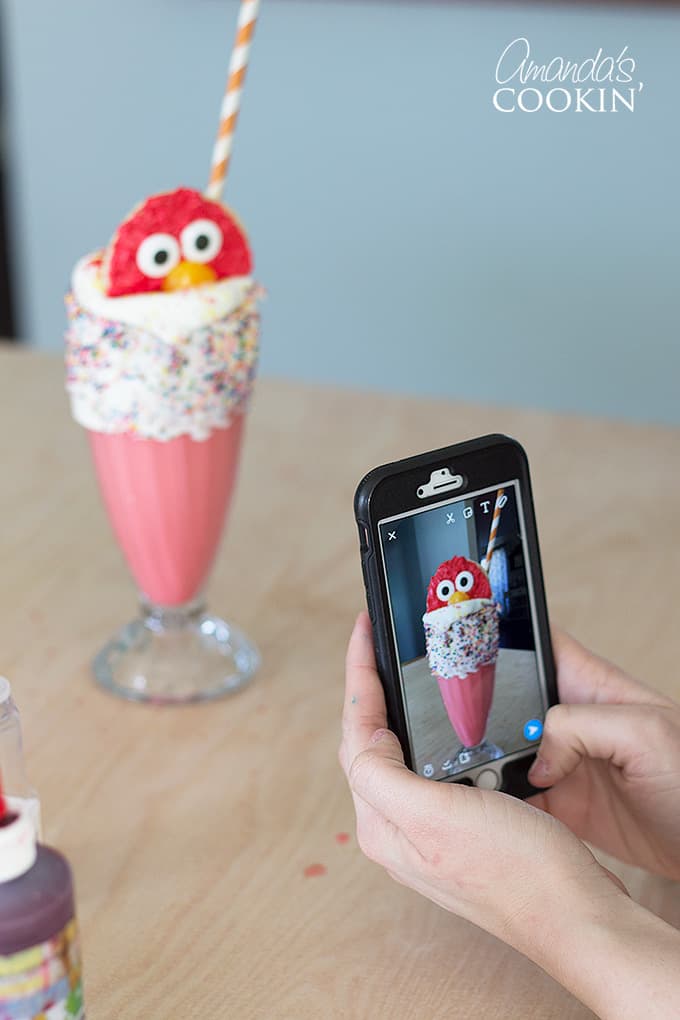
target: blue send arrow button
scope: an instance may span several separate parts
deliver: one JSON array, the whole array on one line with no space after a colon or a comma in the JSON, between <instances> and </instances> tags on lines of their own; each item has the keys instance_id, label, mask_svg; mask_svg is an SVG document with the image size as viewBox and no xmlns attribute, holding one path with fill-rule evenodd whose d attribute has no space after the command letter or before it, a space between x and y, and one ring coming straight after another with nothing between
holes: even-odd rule
<instances>
[{"instance_id":1,"label":"blue send arrow button","mask_svg":"<svg viewBox=\"0 0 680 1020\"><path fill-rule=\"evenodd\" d=\"M543 730L543 724L541 720L537 719L530 719L525 723L523 731L524 737L526 740L532 742L537 741L541 738Z\"/></svg>"}]
</instances>

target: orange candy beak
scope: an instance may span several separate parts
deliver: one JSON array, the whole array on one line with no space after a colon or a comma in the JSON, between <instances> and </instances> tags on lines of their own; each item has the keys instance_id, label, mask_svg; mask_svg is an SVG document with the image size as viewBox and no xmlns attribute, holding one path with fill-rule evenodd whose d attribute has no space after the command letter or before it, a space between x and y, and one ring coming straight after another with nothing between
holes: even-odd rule
<instances>
[{"instance_id":1,"label":"orange candy beak","mask_svg":"<svg viewBox=\"0 0 680 1020\"><path fill-rule=\"evenodd\" d=\"M213 282L218 278L214 269L208 265L186 261L182 261L173 268L163 280L162 287L163 291L172 291L188 289Z\"/></svg>"},{"instance_id":2,"label":"orange candy beak","mask_svg":"<svg viewBox=\"0 0 680 1020\"><path fill-rule=\"evenodd\" d=\"M459 591L455 591L448 600L448 604L451 605L466 601L470 599L469 595L463 592Z\"/></svg>"}]
</instances>

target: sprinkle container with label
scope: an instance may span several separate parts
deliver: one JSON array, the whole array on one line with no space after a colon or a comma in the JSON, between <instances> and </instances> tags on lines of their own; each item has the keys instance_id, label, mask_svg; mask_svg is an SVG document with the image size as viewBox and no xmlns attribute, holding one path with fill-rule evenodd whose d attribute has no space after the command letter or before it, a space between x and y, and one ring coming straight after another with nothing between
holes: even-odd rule
<instances>
[{"instance_id":1,"label":"sprinkle container with label","mask_svg":"<svg viewBox=\"0 0 680 1020\"><path fill-rule=\"evenodd\" d=\"M72 875L69 864L60 853L37 842L33 820L27 811L16 812L9 810L0 790L0 1020L85 1020L81 981L81 964L76 921Z\"/></svg>"}]
</instances>

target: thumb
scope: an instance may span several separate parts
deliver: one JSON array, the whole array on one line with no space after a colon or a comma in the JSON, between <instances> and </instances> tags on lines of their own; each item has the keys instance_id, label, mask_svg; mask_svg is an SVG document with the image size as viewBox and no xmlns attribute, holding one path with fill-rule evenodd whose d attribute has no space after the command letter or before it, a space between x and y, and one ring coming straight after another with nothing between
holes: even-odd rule
<instances>
[{"instance_id":1,"label":"thumb","mask_svg":"<svg viewBox=\"0 0 680 1020\"><path fill-rule=\"evenodd\" d=\"M405 766L403 751L400 742L394 733L390 730L386 728L379 728L372 734L369 744L369 748L377 756Z\"/></svg>"},{"instance_id":2,"label":"thumb","mask_svg":"<svg viewBox=\"0 0 680 1020\"><path fill-rule=\"evenodd\" d=\"M533 785L541 787L555 784L575 770L585 758L607 760L625 772L639 756L641 748L648 749L659 745L659 726L664 709L659 706L620 704L560 704L551 708L546 715L543 736L536 759L527 776Z\"/></svg>"},{"instance_id":3,"label":"thumb","mask_svg":"<svg viewBox=\"0 0 680 1020\"><path fill-rule=\"evenodd\" d=\"M348 776L352 792L381 812L389 815L392 808L397 806L405 791L410 791L412 781L419 783L419 778L406 767L401 746L396 735L387 729L381 728L374 732L364 750L355 757L350 766Z\"/></svg>"},{"instance_id":4,"label":"thumb","mask_svg":"<svg viewBox=\"0 0 680 1020\"><path fill-rule=\"evenodd\" d=\"M407 771L402 748L398 739L394 733L388 729L381 727L374 731L364 749L354 760L351 771L362 773L362 780L367 770L364 763L374 763L371 767L373 770L379 765L385 766L388 771L390 767Z\"/></svg>"}]
</instances>

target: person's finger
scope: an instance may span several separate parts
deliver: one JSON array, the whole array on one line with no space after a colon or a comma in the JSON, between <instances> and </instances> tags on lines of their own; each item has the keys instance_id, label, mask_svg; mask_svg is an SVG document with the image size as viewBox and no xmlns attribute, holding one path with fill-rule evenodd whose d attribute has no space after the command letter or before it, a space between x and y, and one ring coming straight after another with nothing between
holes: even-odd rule
<instances>
[{"instance_id":1,"label":"person's finger","mask_svg":"<svg viewBox=\"0 0 680 1020\"><path fill-rule=\"evenodd\" d=\"M388 869L397 868L404 871L412 871L422 865L422 857L398 826L393 823L356 793L352 792L356 816L356 832L358 845L365 856L374 862Z\"/></svg>"},{"instance_id":2,"label":"person's finger","mask_svg":"<svg viewBox=\"0 0 680 1020\"><path fill-rule=\"evenodd\" d=\"M655 704L673 704L669 699L630 677L612 663L588 650L569 634L557 627L552 627L552 640L557 669L560 700L566 703Z\"/></svg>"},{"instance_id":3,"label":"person's finger","mask_svg":"<svg viewBox=\"0 0 680 1020\"><path fill-rule=\"evenodd\" d=\"M375 801L374 778L378 779L379 784L390 781L392 773L404 773L409 776L414 776L406 767L401 746L395 734L383 726L373 731L364 747L354 758L350 765L349 776L351 789L373 806L380 807Z\"/></svg>"},{"instance_id":4,"label":"person's finger","mask_svg":"<svg viewBox=\"0 0 680 1020\"><path fill-rule=\"evenodd\" d=\"M620 877L600 863L600 866L610 879L626 896L631 896L627 888Z\"/></svg>"},{"instance_id":5,"label":"person's finger","mask_svg":"<svg viewBox=\"0 0 680 1020\"><path fill-rule=\"evenodd\" d=\"M529 782L538 787L553 785L574 771L584 758L607 760L633 777L641 757L641 749L652 749L668 738L667 734L670 723L664 707L623 704L577 705L560 704L550 709L546 715L543 735L536 759L528 774Z\"/></svg>"},{"instance_id":6,"label":"person's finger","mask_svg":"<svg viewBox=\"0 0 680 1020\"><path fill-rule=\"evenodd\" d=\"M552 814L549 798L549 791L536 794L526 798L526 802L547 814Z\"/></svg>"},{"instance_id":7,"label":"person's finger","mask_svg":"<svg viewBox=\"0 0 680 1020\"><path fill-rule=\"evenodd\" d=\"M400 827L404 810L408 811L408 801L418 794L421 783L427 783L408 770L404 762L402 749L395 735L384 728L379 728L372 735L366 747L355 756L350 765L348 777L352 793Z\"/></svg>"},{"instance_id":8,"label":"person's finger","mask_svg":"<svg viewBox=\"0 0 680 1020\"><path fill-rule=\"evenodd\" d=\"M393 861L396 855L394 845L395 828L373 807L353 791L351 791L356 817L356 832L358 845L362 852L371 860L384 866Z\"/></svg>"},{"instance_id":9,"label":"person's finger","mask_svg":"<svg viewBox=\"0 0 680 1020\"><path fill-rule=\"evenodd\" d=\"M358 617L351 636L346 657L346 679L343 715L343 740L340 757L346 772L354 758L367 746L372 735L378 729L387 727L384 694L376 669L371 626L367 613L363 612Z\"/></svg>"},{"instance_id":10,"label":"person's finger","mask_svg":"<svg viewBox=\"0 0 680 1020\"><path fill-rule=\"evenodd\" d=\"M445 791L438 784L418 776L407 768L399 741L391 731L381 728L373 734L367 747L356 756L350 765L348 776L353 793L379 812L413 843L413 836L422 836L425 830L433 827L437 829L437 819L441 820L441 812L445 808L443 795L461 795L468 791L461 787L454 790L448 783Z\"/></svg>"}]
</instances>

